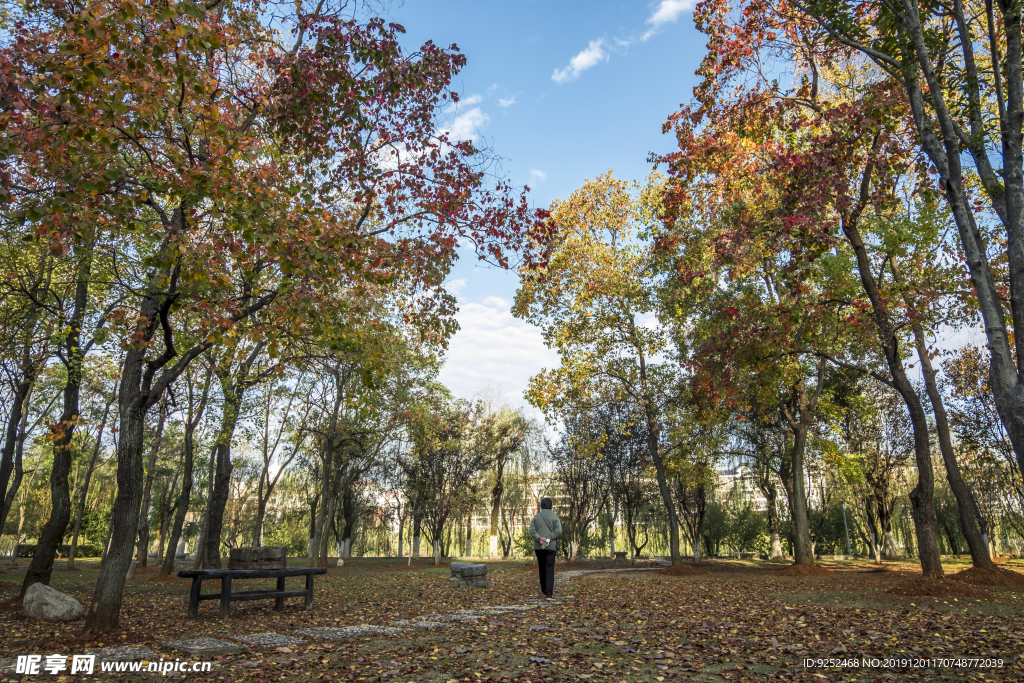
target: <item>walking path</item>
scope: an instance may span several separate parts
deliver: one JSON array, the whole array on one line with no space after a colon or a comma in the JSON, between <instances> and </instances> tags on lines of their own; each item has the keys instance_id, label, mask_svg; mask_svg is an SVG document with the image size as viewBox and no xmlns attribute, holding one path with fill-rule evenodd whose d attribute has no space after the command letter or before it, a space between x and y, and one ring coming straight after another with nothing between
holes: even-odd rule
<instances>
[{"instance_id":1,"label":"walking path","mask_svg":"<svg viewBox=\"0 0 1024 683\"><path fill-rule=\"evenodd\" d=\"M372 634L392 634L411 633L416 629L449 628L453 622L478 623L490 617L557 607L574 596L564 594L552 600L529 598L525 604L486 606L444 614L426 614L410 620L399 620L386 625L367 624L329 628L306 628L293 631L294 636L269 632L231 636L229 641L206 636L192 639L169 641L162 644L161 648L197 658L243 652L247 647L286 648L307 644L309 639L336 641ZM151 661L157 662L174 655L161 655L143 646L121 646L86 650L83 654L96 656L96 666L102 662ZM645 571L653 571L659 568L622 568L617 569L573 570L556 573L556 585L563 594L568 588L572 579L588 574ZM15 673L17 658L0 659L0 673Z\"/></svg>"}]
</instances>

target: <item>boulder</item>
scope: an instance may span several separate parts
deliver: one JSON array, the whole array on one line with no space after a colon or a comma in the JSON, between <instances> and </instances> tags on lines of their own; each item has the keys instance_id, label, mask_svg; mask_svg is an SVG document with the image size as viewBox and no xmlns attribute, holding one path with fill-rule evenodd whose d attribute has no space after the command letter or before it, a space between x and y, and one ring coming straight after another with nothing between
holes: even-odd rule
<instances>
[{"instance_id":1,"label":"boulder","mask_svg":"<svg viewBox=\"0 0 1024 683\"><path fill-rule=\"evenodd\" d=\"M488 587L486 576L488 567L484 564L478 564L466 562L452 562L449 567L451 574L450 581L460 587L465 587L484 588Z\"/></svg>"},{"instance_id":2,"label":"boulder","mask_svg":"<svg viewBox=\"0 0 1024 683\"><path fill-rule=\"evenodd\" d=\"M74 598L55 589L41 583L36 583L28 588L24 598L23 607L25 615L31 618L47 621L69 621L85 617L85 609L81 603Z\"/></svg>"}]
</instances>

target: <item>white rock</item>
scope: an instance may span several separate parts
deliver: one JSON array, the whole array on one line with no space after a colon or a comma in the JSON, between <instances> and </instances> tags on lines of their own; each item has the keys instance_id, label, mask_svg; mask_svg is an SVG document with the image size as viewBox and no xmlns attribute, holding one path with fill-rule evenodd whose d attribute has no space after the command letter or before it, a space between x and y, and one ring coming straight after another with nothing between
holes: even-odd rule
<instances>
[{"instance_id":1,"label":"white rock","mask_svg":"<svg viewBox=\"0 0 1024 683\"><path fill-rule=\"evenodd\" d=\"M23 605L24 613L30 618L48 621L70 621L84 617L85 609L81 603L72 597L41 583L36 583L28 588L25 595Z\"/></svg>"}]
</instances>

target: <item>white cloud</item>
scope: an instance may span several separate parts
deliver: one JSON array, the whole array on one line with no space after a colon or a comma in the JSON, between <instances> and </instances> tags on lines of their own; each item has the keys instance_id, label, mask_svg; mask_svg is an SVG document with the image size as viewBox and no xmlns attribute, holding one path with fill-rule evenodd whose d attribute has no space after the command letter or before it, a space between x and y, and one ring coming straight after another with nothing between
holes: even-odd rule
<instances>
[{"instance_id":1,"label":"white cloud","mask_svg":"<svg viewBox=\"0 0 1024 683\"><path fill-rule=\"evenodd\" d=\"M498 101L499 106L504 108L510 106L516 102L516 96L512 95L511 97L507 98L500 98Z\"/></svg>"},{"instance_id":2,"label":"white cloud","mask_svg":"<svg viewBox=\"0 0 1024 683\"><path fill-rule=\"evenodd\" d=\"M676 21L682 13L692 8L694 4L693 0L661 0L658 6L653 13L645 22L652 26L648 31L641 36L641 41L646 41L662 29L665 24L672 23Z\"/></svg>"},{"instance_id":3,"label":"white cloud","mask_svg":"<svg viewBox=\"0 0 1024 683\"><path fill-rule=\"evenodd\" d=\"M461 305L457 318L461 328L450 341L445 364L438 377L455 395L469 399L489 387L499 385L513 406L528 406L523 396L530 377L545 367L552 368L559 366L557 353L545 346L539 328L513 317L509 310L510 302L498 297L488 297L481 303L469 303Z\"/></svg>"},{"instance_id":4,"label":"white cloud","mask_svg":"<svg viewBox=\"0 0 1024 683\"><path fill-rule=\"evenodd\" d=\"M536 169L531 169L529 173L530 178L531 182L540 183L546 180L547 176L543 171Z\"/></svg>"},{"instance_id":5,"label":"white cloud","mask_svg":"<svg viewBox=\"0 0 1024 683\"><path fill-rule=\"evenodd\" d=\"M481 102L483 98L480 94L474 94L474 95L460 99L457 106L468 107L472 106Z\"/></svg>"},{"instance_id":6,"label":"white cloud","mask_svg":"<svg viewBox=\"0 0 1024 683\"><path fill-rule=\"evenodd\" d=\"M445 284L445 288L456 297L464 291L467 284L467 278L458 278L458 279L447 281Z\"/></svg>"},{"instance_id":7,"label":"white cloud","mask_svg":"<svg viewBox=\"0 0 1024 683\"><path fill-rule=\"evenodd\" d=\"M587 48L583 50L571 59L569 65L562 69L556 69L552 75L552 80L559 84L563 84L579 77L581 73L602 61L607 61L609 57L607 52L604 48L604 38L590 42Z\"/></svg>"},{"instance_id":8,"label":"white cloud","mask_svg":"<svg viewBox=\"0 0 1024 683\"><path fill-rule=\"evenodd\" d=\"M452 140L463 141L476 141L479 136L482 129L486 127L490 120L489 116L478 107L474 107L466 111L457 115L454 119L450 128L444 129Z\"/></svg>"}]
</instances>

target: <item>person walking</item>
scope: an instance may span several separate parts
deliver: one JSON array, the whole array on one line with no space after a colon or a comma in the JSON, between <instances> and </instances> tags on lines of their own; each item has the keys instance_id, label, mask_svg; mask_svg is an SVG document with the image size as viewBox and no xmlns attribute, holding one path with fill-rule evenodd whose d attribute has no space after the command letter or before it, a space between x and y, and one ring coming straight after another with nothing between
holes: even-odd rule
<instances>
[{"instance_id":1,"label":"person walking","mask_svg":"<svg viewBox=\"0 0 1024 683\"><path fill-rule=\"evenodd\" d=\"M534 547L538 562L541 592L548 600L553 599L555 557L557 549L557 542L562 534L562 529L559 517L552 510L552 500L545 496L540 503L541 509L531 522L529 530L530 535L534 540Z\"/></svg>"}]
</instances>

